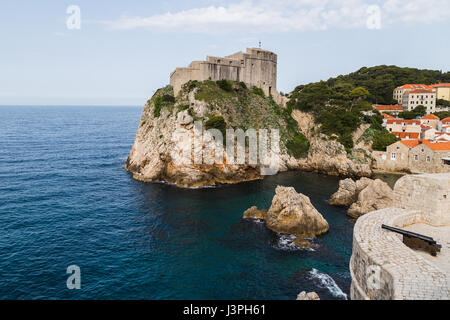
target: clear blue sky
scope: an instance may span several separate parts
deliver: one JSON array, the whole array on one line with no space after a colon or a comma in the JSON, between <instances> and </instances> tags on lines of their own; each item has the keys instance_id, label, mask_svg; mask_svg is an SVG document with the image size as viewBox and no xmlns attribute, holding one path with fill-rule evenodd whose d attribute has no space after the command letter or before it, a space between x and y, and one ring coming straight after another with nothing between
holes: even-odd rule
<instances>
[{"instance_id":1,"label":"clear blue sky","mask_svg":"<svg viewBox=\"0 0 450 320\"><path fill-rule=\"evenodd\" d=\"M446 0L321 0L283 0L187 1L93 0L51 1L2 0L0 6L0 105L143 105L156 89L169 83L169 74L175 67L186 66L191 60L202 60L207 55L223 56L258 45L261 40L263 47L278 53L278 90L285 92L291 91L295 86L352 72L364 66L385 64L450 71L450 42L448 36L450 28L450 1ZM81 30L69 30L65 23L69 16L66 12L69 5L78 5L81 11Z\"/></svg>"}]
</instances>

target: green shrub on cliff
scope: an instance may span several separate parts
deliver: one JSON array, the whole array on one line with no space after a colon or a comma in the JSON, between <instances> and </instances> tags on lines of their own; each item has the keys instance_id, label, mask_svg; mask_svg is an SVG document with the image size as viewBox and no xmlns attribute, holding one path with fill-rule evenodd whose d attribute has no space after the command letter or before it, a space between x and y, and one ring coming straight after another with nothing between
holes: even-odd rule
<instances>
[{"instance_id":1,"label":"green shrub on cliff","mask_svg":"<svg viewBox=\"0 0 450 320\"><path fill-rule=\"evenodd\" d=\"M173 95L173 90L172 86L167 86L165 87L157 90L153 96L148 102L149 104L153 103L154 107L153 112L154 117L159 117L161 113L162 107L166 106L172 109L174 104L176 101L175 97Z\"/></svg>"},{"instance_id":2,"label":"green shrub on cliff","mask_svg":"<svg viewBox=\"0 0 450 320\"><path fill-rule=\"evenodd\" d=\"M379 151L386 151L386 147L400 140L394 135L385 129L382 130L374 132L372 149Z\"/></svg>"},{"instance_id":3,"label":"green shrub on cliff","mask_svg":"<svg viewBox=\"0 0 450 320\"><path fill-rule=\"evenodd\" d=\"M212 129L216 129L222 132L223 136L224 137L225 137L226 131L227 126L225 121L223 117L221 116L210 116L208 120L206 121L205 125L205 129L207 130Z\"/></svg>"},{"instance_id":4,"label":"green shrub on cliff","mask_svg":"<svg viewBox=\"0 0 450 320\"><path fill-rule=\"evenodd\" d=\"M265 96L264 92L261 88L257 87L253 87L252 89L253 93L263 98L265 98Z\"/></svg>"},{"instance_id":5,"label":"green shrub on cliff","mask_svg":"<svg viewBox=\"0 0 450 320\"><path fill-rule=\"evenodd\" d=\"M228 80L218 80L216 82L219 88L220 88L225 91L230 92L231 92L233 88L232 86L232 82Z\"/></svg>"}]
</instances>

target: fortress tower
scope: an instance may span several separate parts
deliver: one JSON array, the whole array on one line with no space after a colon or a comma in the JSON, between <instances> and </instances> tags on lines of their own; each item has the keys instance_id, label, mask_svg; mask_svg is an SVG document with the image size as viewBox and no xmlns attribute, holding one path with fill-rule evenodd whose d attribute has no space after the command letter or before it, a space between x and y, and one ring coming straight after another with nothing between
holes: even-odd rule
<instances>
[{"instance_id":1,"label":"fortress tower","mask_svg":"<svg viewBox=\"0 0 450 320\"><path fill-rule=\"evenodd\" d=\"M170 75L170 83L173 87L175 96L179 93L183 85L190 80L204 81L210 79L214 81L221 80L231 80L245 83L250 86L255 86L261 88L267 96L271 95L279 97L276 87L277 69L277 55L272 52L258 48L247 48L246 53L240 52L224 57L217 57L207 56L206 61L192 61L187 68L176 68Z\"/></svg>"}]
</instances>

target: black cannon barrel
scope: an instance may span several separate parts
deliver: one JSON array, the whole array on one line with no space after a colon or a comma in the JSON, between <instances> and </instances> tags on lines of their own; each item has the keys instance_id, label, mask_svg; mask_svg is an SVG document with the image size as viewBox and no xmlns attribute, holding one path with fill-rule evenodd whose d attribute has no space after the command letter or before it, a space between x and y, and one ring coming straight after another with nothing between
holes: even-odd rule
<instances>
[{"instance_id":1,"label":"black cannon barrel","mask_svg":"<svg viewBox=\"0 0 450 320\"><path fill-rule=\"evenodd\" d=\"M417 238L428 242L431 244L436 244L436 241L431 237L430 237L420 234L404 230L389 226L382 224L382 228L385 229L404 235L404 236Z\"/></svg>"}]
</instances>

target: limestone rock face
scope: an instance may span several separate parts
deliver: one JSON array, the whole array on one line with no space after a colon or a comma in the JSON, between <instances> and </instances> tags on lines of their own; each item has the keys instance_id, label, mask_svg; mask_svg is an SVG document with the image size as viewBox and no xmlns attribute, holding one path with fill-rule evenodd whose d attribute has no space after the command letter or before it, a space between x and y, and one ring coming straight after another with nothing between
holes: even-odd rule
<instances>
[{"instance_id":1,"label":"limestone rock face","mask_svg":"<svg viewBox=\"0 0 450 320\"><path fill-rule=\"evenodd\" d=\"M268 100L261 97L235 83L232 92L227 93L212 82L197 82L193 88L183 88L177 97L173 96L173 88L169 86L158 90L152 98L148 101L143 110L135 141L125 165L125 169L132 173L135 179L146 182L161 181L172 183L182 187L199 187L220 184L243 182L262 178L266 174L265 167L274 164L275 169L273 174L287 170L298 169L298 163L296 159L288 154L284 139L280 141L279 166L272 160L278 158L269 156L268 162L263 165L258 160L258 164L234 164L227 160L226 151L222 152L223 161L216 161L216 146L212 138L208 137L207 129L215 129L225 122L226 128L251 128L256 130L272 128L280 130L280 136L286 136L286 123L284 118L273 114L273 105ZM200 137L194 142L195 123L200 123ZM209 121L214 117L223 121ZM248 147L244 151L248 160ZM195 159L200 155L200 162ZM208 127L208 121L213 124Z\"/></svg>"},{"instance_id":2,"label":"limestone rock face","mask_svg":"<svg viewBox=\"0 0 450 320\"><path fill-rule=\"evenodd\" d=\"M250 218L264 220L267 213L267 210L259 210L256 206L252 206L252 207L248 209L244 212L243 217L244 219L248 219Z\"/></svg>"},{"instance_id":3,"label":"limestone rock face","mask_svg":"<svg viewBox=\"0 0 450 320\"><path fill-rule=\"evenodd\" d=\"M339 188L337 192L332 195L329 201L330 205L341 206L349 206L356 202L359 194L372 180L364 177L359 180L355 181L349 178L339 181Z\"/></svg>"},{"instance_id":4,"label":"limestone rock face","mask_svg":"<svg viewBox=\"0 0 450 320\"><path fill-rule=\"evenodd\" d=\"M296 300L321 300L316 292L309 292L303 291L299 293Z\"/></svg>"},{"instance_id":5,"label":"limestone rock face","mask_svg":"<svg viewBox=\"0 0 450 320\"><path fill-rule=\"evenodd\" d=\"M331 196L329 203L336 206L349 206L347 213L350 217L357 218L366 213L391 206L393 197L393 190L384 182L378 179L374 180L364 177L356 181L349 179L340 180L338 191Z\"/></svg>"},{"instance_id":6,"label":"limestone rock face","mask_svg":"<svg viewBox=\"0 0 450 320\"><path fill-rule=\"evenodd\" d=\"M377 180L373 180L359 193L357 201L351 205L347 212L349 216L356 218L369 212L390 207L392 206L393 200L393 190L384 182L379 179L375 179Z\"/></svg>"},{"instance_id":7,"label":"limestone rock face","mask_svg":"<svg viewBox=\"0 0 450 320\"><path fill-rule=\"evenodd\" d=\"M339 188L337 192L334 193L331 197L329 201L329 204L336 206L349 206L356 201L356 185L355 181L349 178L348 179L340 180L339 184Z\"/></svg>"},{"instance_id":8,"label":"limestone rock face","mask_svg":"<svg viewBox=\"0 0 450 320\"><path fill-rule=\"evenodd\" d=\"M372 172L369 163L359 163L348 158L344 146L335 140L329 140L329 138L322 134L317 137L310 138L310 148L307 160L302 166L305 170L309 169L321 173L332 175L355 176L370 176Z\"/></svg>"},{"instance_id":9,"label":"limestone rock face","mask_svg":"<svg viewBox=\"0 0 450 320\"><path fill-rule=\"evenodd\" d=\"M372 174L371 165L371 160L367 157L350 159L343 145L335 140L331 139L325 135L316 132L317 126L312 115L298 110L294 110L291 115L297 122L302 132L308 139L310 143L310 147L307 158L300 160L298 165L301 170L309 171L313 171L330 175L355 176L359 177L363 176L367 177ZM355 139L361 133L362 128L355 133Z\"/></svg>"},{"instance_id":10,"label":"limestone rock face","mask_svg":"<svg viewBox=\"0 0 450 320\"><path fill-rule=\"evenodd\" d=\"M276 190L276 194L273 199L271 206L265 217L266 225L269 229L279 233L290 234L296 235L299 238L308 238L317 236L326 232L329 230L329 226L327 222L311 203L309 198L301 193L297 193L293 187L287 187L277 186Z\"/></svg>"}]
</instances>

